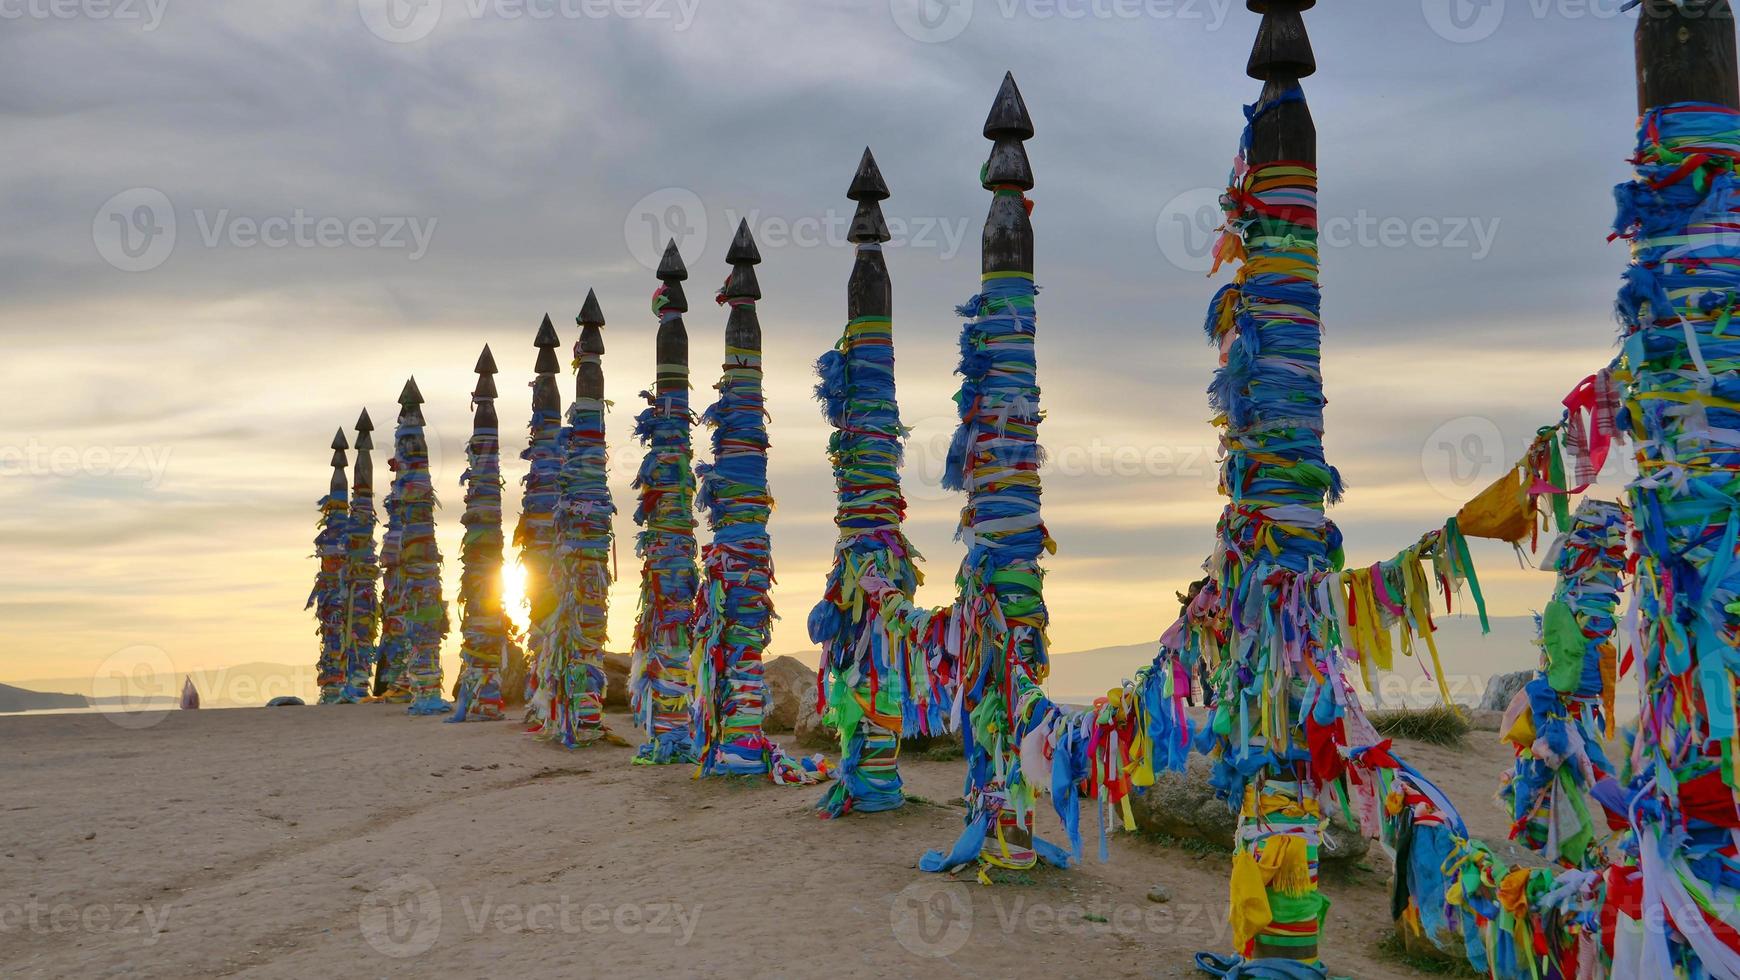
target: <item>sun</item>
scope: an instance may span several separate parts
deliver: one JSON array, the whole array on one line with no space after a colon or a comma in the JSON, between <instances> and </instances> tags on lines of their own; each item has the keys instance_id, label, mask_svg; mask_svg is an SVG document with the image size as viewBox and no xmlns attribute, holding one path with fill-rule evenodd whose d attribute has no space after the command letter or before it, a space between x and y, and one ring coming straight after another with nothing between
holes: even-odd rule
<instances>
[{"instance_id":1,"label":"sun","mask_svg":"<svg viewBox=\"0 0 1740 980\"><path fill-rule=\"evenodd\" d=\"M505 563L502 571L503 589L502 594L504 610L518 631L524 632L529 629L530 622L529 611L526 600L526 571L523 565L516 563Z\"/></svg>"}]
</instances>

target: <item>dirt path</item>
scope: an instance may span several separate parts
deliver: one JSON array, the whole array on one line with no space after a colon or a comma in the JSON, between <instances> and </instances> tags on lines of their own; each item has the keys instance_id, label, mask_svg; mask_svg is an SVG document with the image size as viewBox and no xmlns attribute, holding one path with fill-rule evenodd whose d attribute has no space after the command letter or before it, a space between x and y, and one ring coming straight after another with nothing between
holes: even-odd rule
<instances>
[{"instance_id":1,"label":"dirt path","mask_svg":"<svg viewBox=\"0 0 1740 980\"><path fill-rule=\"evenodd\" d=\"M1090 831L1087 862L1076 871L1041 870L994 889L915 872L919 853L951 843L960 825L960 762L902 761L913 803L899 812L821 822L810 811L817 790L691 778L687 769L630 767L627 748L565 752L530 741L509 724L445 725L383 706L172 712L150 727L131 731L98 714L0 718L0 976L181 978L699 976L1189 977L1193 950L1224 950L1227 858L1115 835L1109 864L1099 863ZM1375 856L1372 871L1325 884L1333 901L1326 947L1333 973L1363 979L1414 975L1374 953L1388 929L1385 861ZM1487 780L1469 816L1482 815L1499 759L1478 733L1479 747L1445 756ZM1155 883L1171 891L1168 905L1146 900ZM1059 840L1055 817L1045 812L1040 831Z\"/></svg>"}]
</instances>

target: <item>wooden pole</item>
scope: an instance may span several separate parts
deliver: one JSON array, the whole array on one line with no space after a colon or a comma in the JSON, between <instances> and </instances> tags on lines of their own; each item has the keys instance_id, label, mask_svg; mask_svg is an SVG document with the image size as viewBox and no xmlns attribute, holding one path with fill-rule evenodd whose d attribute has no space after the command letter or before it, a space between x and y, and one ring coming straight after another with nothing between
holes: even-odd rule
<instances>
[{"instance_id":1,"label":"wooden pole","mask_svg":"<svg viewBox=\"0 0 1740 980\"><path fill-rule=\"evenodd\" d=\"M1712 811L1732 813L1739 802L1729 775L1740 734L1734 719L1735 671L1730 658L1740 637L1740 618L1717 597L1734 594L1733 515L1739 509L1740 453L1732 434L1732 410L1717 396L1735 386L1734 345L1727 331L1739 287L1728 200L1739 149L1734 134L1740 102L1734 16L1729 0L1644 0L1634 36L1640 123L1632 181L1619 187L1620 230L1631 242L1632 262L1619 298L1625 407L1640 477L1627 486L1637 544L1633 580L1640 714L1637 722L1635 770L1650 775L1646 798L1631 807L1632 833L1622 846L1639 860L1607 869L1609 911L1619 888L1634 888L1645 898L1636 915L1621 909L1615 930L1639 938L1615 947L1611 976L1737 975L1729 884L1722 869L1740 859L1740 852Z\"/></svg>"},{"instance_id":2,"label":"wooden pole","mask_svg":"<svg viewBox=\"0 0 1740 980\"><path fill-rule=\"evenodd\" d=\"M554 575L559 591L551 639L554 652L551 669L547 672L548 720L539 735L567 749L604 741L625 745L603 722L603 705L607 682L604 664L615 508L608 487L608 455L606 447L602 328L606 322L595 293L589 290L576 320L582 331L574 349L575 396L563 433L556 523Z\"/></svg>"},{"instance_id":3,"label":"wooden pole","mask_svg":"<svg viewBox=\"0 0 1740 980\"><path fill-rule=\"evenodd\" d=\"M738 226L725 258L732 268L717 297L729 307L718 399L704 417L714 428L712 465L699 468L702 499L714 537L703 553L706 584L699 624L701 638L696 665L696 731L703 775L771 774L777 783L807 781L765 737L766 688L761 661L770 638L772 562L767 526L773 503L767 480L768 443L762 363L762 333L755 304L762 296L754 267L763 261L745 218Z\"/></svg>"},{"instance_id":4,"label":"wooden pole","mask_svg":"<svg viewBox=\"0 0 1740 980\"><path fill-rule=\"evenodd\" d=\"M374 507L372 422L365 407L355 424L357 453L353 473L347 545L345 594L347 647L345 656L347 680L342 699L346 704L359 702L370 697L380 617L378 586L381 570L375 546L376 513Z\"/></svg>"},{"instance_id":5,"label":"wooden pole","mask_svg":"<svg viewBox=\"0 0 1740 980\"><path fill-rule=\"evenodd\" d=\"M605 398L604 376L600 358L606 352L601 330L607 323L594 291L589 289L577 319L582 331L577 350L580 355L576 360L576 394L578 398L601 401Z\"/></svg>"},{"instance_id":6,"label":"wooden pole","mask_svg":"<svg viewBox=\"0 0 1740 980\"><path fill-rule=\"evenodd\" d=\"M536 351L528 445L520 456L530 464L522 485L521 513L513 537L525 578L530 663L524 683L508 685L505 693L511 705L517 693L527 702L527 730L542 736L547 725L550 696L546 688L555 681L560 652L554 649L551 636L560 598L554 555L559 476L562 464L562 398L558 377L561 367L557 352L562 343L547 312L539 324L534 340Z\"/></svg>"},{"instance_id":7,"label":"wooden pole","mask_svg":"<svg viewBox=\"0 0 1740 980\"><path fill-rule=\"evenodd\" d=\"M983 136L994 143L984 174L984 183L990 187L1011 187L1026 193L1036 185L1023 142L1034 137L1034 128L1020 92L1011 73L1006 74L983 128ZM994 198L982 235L982 269L985 273L1016 272L1030 274L1034 273L1034 242L1032 225L1023 198L1015 195L998 194Z\"/></svg>"},{"instance_id":8,"label":"wooden pole","mask_svg":"<svg viewBox=\"0 0 1740 980\"><path fill-rule=\"evenodd\" d=\"M1303 14L1315 0L1248 0L1247 7L1262 15L1246 74L1263 82L1241 149L1246 166L1234 173L1229 233L1240 239L1238 277L1213 301L1210 324L1222 357L1210 393L1223 427L1222 491L1229 499L1218 528L1220 540L1209 594L1237 633L1226 646L1232 662L1215 665L1221 700L1256 715L1249 742L1222 738L1218 777L1228 782L1231 805L1238 811L1237 860L1272 867L1285 862L1289 871L1264 888L1271 915L1258 922L1247 916L1234 923L1237 953L1258 960L1320 961L1320 896L1316 887L1323 787L1310 764L1264 758L1279 745L1306 745L1304 697L1311 680L1297 657L1289 658L1252 624L1289 615L1278 606L1296 578L1337 569L1338 533L1324 515L1337 479L1325 460L1317 266L1317 135L1300 83L1317 69ZM1322 650L1314 636L1305 639L1303 662L1340 663L1338 650ZM1285 389L1266 379L1287 376Z\"/></svg>"},{"instance_id":9,"label":"wooden pole","mask_svg":"<svg viewBox=\"0 0 1740 980\"><path fill-rule=\"evenodd\" d=\"M1273 104L1302 80L1316 73L1316 62L1302 14L1315 5L1315 0L1247 0L1248 8L1264 15L1247 69L1248 76L1266 82L1258 104ZM1315 126L1307 103L1301 100L1276 106L1253 122L1248 162L1254 167L1283 160L1315 165L1317 157Z\"/></svg>"},{"instance_id":10,"label":"wooden pole","mask_svg":"<svg viewBox=\"0 0 1740 980\"><path fill-rule=\"evenodd\" d=\"M809 618L812 640L823 649L821 689L834 713L841 747L839 774L817 806L826 817L839 817L853 811L874 812L898 809L905 801L898 763L905 707L892 695L915 660L910 636L889 630L889 647L878 657L863 640L866 632L884 628L862 583L872 569L910 603L916 580L913 552L901 529L905 508L899 473L902 429L896 396L891 282L882 247L891 237L879 203L891 195L872 153L867 146L846 192L857 207L848 237L855 246L855 258L846 290L847 323L841 341L818 362L819 394L834 430L829 447L837 498L835 522L841 531L825 595ZM913 696L926 689L922 677L915 677Z\"/></svg>"},{"instance_id":11,"label":"wooden pole","mask_svg":"<svg viewBox=\"0 0 1740 980\"><path fill-rule=\"evenodd\" d=\"M1658 107L1685 102L1704 102L1740 109L1740 74L1737 70L1735 21L1729 0L1643 0L1635 33L1635 55L1639 114Z\"/></svg>"},{"instance_id":12,"label":"wooden pole","mask_svg":"<svg viewBox=\"0 0 1740 980\"><path fill-rule=\"evenodd\" d=\"M856 210L848 236L849 241L858 246L880 245L892 239L880 203L891 195L870 149L866 147L847 192L848 199L856 202ZM855 251L854 264L847 284L847 314L849 321L865 317L892 317L892 288L882 249L858 247Z\"/></svg>"},{"instance_id":13,"label":"wooden pole","mask_svg":"<svg viewBox=\"0 0 1740 980\"><path fill-rule=\"evenodd\" d=\"M407 712L414 715L445 714L453 709L443 696L441 649L450 627L441 576L442 558L435 535L436 498L431 476L422 406L424 399L414 378L409 378L399 398L400 412L395 438L395 455L400 466L395 482L403 523L400 552L406 644L406 663L401 682L411 701Z\"/></svg>"},{"instance_id":14,"label":"wooden pole","mask_svg":"<svg viewBox=\"0 0 1740 980\"><path fill-rule=\"evenodd\" d=\"M929 852L920 861L926 871L957 870L956 857L976 852L984 881L987 867L1028 868L1039 858L1032 832L1034 790L1016 765L1018 704L1026 685L1042 684L1047 674L1046 635L1048 616L1043 600L1040 555L1052 546L1041 519L1038 429L1042 418L1035 372L1034 237L1026 194L1036 184L1023 143L1036 133L1013 75L1006 72L981 132L993 145L980 182L993 196L983 231L980 292L962 330L962 387L956 398L962 421L951 449L943 485L966 492L960 532L969 546L956 581L963 632L974 638L963 642L962 676L986 678L962 699L961 712L974 728L968 740L968 811L963 836L946 852ZM979 706L994 697L1002 710L982 711Z\"/></svg>"},{"instance_id":15,"label":"wooden pole","mask_svg":"<svg viewBox=\"0 0 1740 980\"><path fill-rule=\"evenodd\" d=\"M462 572L459 600L462 638L460 675L455 690L455 711L451 721L498 720L505 717L506 701L502 687L503 668L519 654L502 601L503 548L499 418L494 403L499 394L493 377L500 371L486 343L475 366L477 381L471 397L474 409L473 430L467 447L466 506L462 519L465 529L461 552Z\"/></svg>"},{"instance_id":16,"label":"wooden pole","mask_svg":"<svg viewBox=\"0 0 1740 980\"><path fill-rule=\"evenodd\" d=\"M660 320L656 340L657 372L654 389L644 393L649 405L637 419L637 432L647 449L636 485L641 492L635 520L643 527L636 550L643 556L640 615L637 622L631 677L631 708L648 737L636 754L643 763L663 764L695 761L689 714L693 698L691 619L698 580L693 510L695 486L691 432L693 418L689 404L689 349L683 315L689 309L682 285L689 274L673 239L668 245L655 274L662 284L654 295L654 311Z\"/></svg>"},{"instance_id":17,"label":"wooden pole","mask_svg":"<svg viewBox=\"0 0 1740 980\"><path fill-rule=\"evenodd\" d=\"M345 597L347 592L345 570L348 536L349 509L346 472L348 443L343 428L338 428L330 445L333 451L329 462L332 468L328 492L320 501L322 519L315 543L320 567L309 603L315 610L320 625L321 649L317 671L321 704L341 703L347 676L346 651L349 645Z\"/></svg>"}]
</instances>

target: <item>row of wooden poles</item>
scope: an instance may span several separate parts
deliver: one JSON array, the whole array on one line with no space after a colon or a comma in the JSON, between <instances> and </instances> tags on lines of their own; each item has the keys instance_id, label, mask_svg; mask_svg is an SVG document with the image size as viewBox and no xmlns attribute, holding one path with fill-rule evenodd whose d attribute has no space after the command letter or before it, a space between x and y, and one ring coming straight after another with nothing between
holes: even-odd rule
<instances>
[{"instance_id":1,"label":"row of wooden poles","mask_svg":"<svg viewBox=\"0 0 1740 980\"><path fill-rule=\"evenodd\" d=\"M1636 35L1638 107L1642 111L1674 103L1697 102L1740 108L1733 23L1727 0L1645 0ZM1248 0L1248 7L1264 16L1247 72L1264 83L1262 102L1285 102L1254 124L1246 157L1253 167L1287 161L1316 169L1317 135L1307 102L1280 99L1317 69L1302 15L1316 0ZM995 144L987 168L987 182L1030 190L1034 181L1021 143L1033 133L1012 78L1006 78L984 132ZM1033 274L1033 230L1019 199L998 195L987 220L983 240L983 272ZM889 276L879 251L860 249L847 288L847 317L888 317L892 314ZM857 244L886 242L890 237L878 205L889 193L867 149L851 186L850 197L859 204L849 238ZM661 382L687 384L688 340L679 317L662 320L655 351ZM760 261L746 224L738 229L728 257L733 269L725 295L759 297L752 266ZM559 398L544 378L553 376L555 339L547 317L539 334L538 384L534 388L534 411L559 412ZM673 241L657 269L667 308L686 309L681 285L687 274ZM481 361L475 437L495 430L493 363L487 348ZM751 308L745 317L734 308L726 339L728 349L760 351L760 332ZM356 493L372 493L367 413L358 422ZM587 330L580 347L602 352L596 329L604 323L595 297L589 293L578 322ZM602 372L580 372L577 394L583 398L602 398ZM343 432L335 441L333 494L344 493ZM1297 770L1287 766L1270 774L1279 783L1301 778ZM412 382L402 403L413 414L421 398ZM1031 824L1014 832L1030 834Z\"/></svg>"}]
</instances>

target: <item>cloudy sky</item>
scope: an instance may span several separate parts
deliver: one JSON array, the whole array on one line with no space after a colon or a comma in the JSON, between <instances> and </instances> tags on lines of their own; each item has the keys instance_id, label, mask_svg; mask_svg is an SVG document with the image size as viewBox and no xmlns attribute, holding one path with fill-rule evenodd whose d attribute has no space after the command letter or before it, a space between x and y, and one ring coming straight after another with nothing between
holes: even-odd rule
<instances>
[{"instance_id":1,"label":"cloudy sky","mask_svg":"<svg viewBox=\"0 0 1740 980\"><path fill-rule=\"evenodd\" d=\"M925 601L943 603L961 550L951 539L960 501L936 486L950 426L957 303L977 290L984 116L1003 70L1015 72L1039 133L1028 146L1034 167L1049 525L1060 546L1046 586L1060 652L1151 640L1212 542L1215 440L1203 391L1214 365L1201 334L1211 211L1257 85L1242 72L1258 17L1231 0L367 0L0 0L0 112L12 151L0 176L0 313L7 408L0 414L1 680L87 675L126 650L157 649L179 669L316 658L309 555L332 429L368 406L385 436L404 377L414 373L428 399L449 591L455 582L470 365L486 341L499 361L508 479L517 487L536 323L548 311L569 343L587 287L603 301L622 580L613 592L612 641L623 645L634 613L630 419L653 370L650 264L664 235L677 235L689 260L698 405L710 394L725 316L701 300L722 276L730 229L745 216L760 240L773 457L779 653L807 649L802 626L830 561L832 489L809 365L839 336L850 257L845 189L866 143L888 179L902 411L915 430L907 481L913 537L930 561ZM1329 450L1352 489L1337 513L1354 562L1386 557L1435 524L1518 454L1571 386L1611 356L1611 300L1625 251L1605 240L1634 122L1629 21L1615 0L1332 0L1308 14L1321 70L1307 85L1321 137ZM1499 547L1479 553L1497 612L1527 613L1551 586Z\"/></svg>"}]
</instances>

